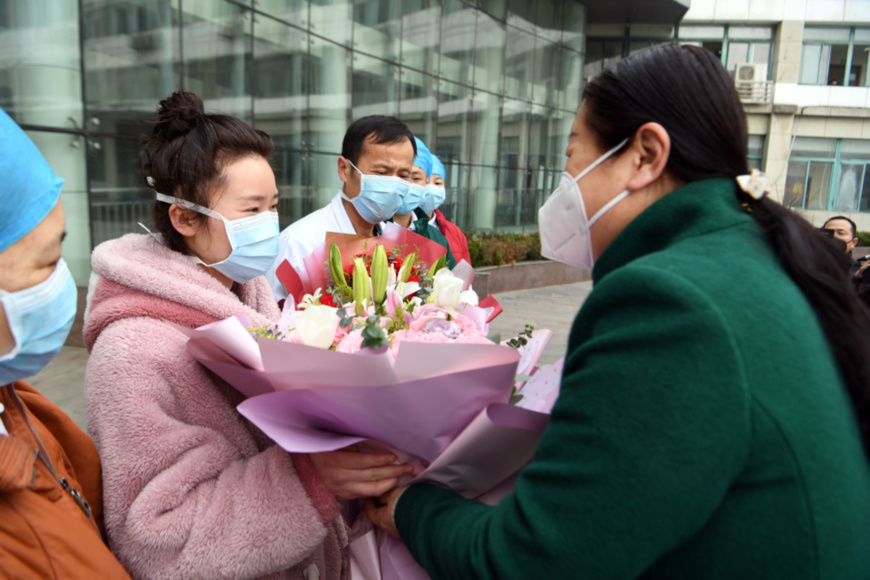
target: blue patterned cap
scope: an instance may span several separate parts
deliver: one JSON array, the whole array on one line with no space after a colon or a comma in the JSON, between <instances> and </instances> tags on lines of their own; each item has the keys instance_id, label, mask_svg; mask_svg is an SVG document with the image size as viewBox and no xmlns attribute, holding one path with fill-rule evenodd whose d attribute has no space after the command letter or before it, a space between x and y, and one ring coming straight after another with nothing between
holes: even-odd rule
<instances>
[{"instance_id":1,"label":"blue patterned cap","mask_svg":"<svg viewBox=\"0 0 870 580\"><path fill-rule=\"evenodd\" d=\"M0 241L0 253L23 237L41 223L57 203L64 180L56 175L35 145L24 132L4 111L0 110Z\"/></svg>"},{"instance_id":2,"label":"blue patterned cap","mask_svg":"<svg viewBox=\"0 0 870 580\"><path fill-rule=\"evenodd\" d=\"M432 155L427 147L419 138L415 137L417 148L417 154L412 165L419 167L425 171L427 179L431 176L432 170Z\"/></svg>"}]
</instances>

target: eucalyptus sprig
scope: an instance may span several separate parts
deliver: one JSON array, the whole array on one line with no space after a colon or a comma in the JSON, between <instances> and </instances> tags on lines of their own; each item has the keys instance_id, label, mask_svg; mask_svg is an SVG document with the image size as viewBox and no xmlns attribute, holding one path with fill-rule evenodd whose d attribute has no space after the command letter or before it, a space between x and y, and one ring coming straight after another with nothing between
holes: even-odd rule
<instances>
[{"instance_id":1,"label":"eucalyptus sprig","mask_svg":"<svg viewBox=\"0 0 870 580\"><path fill-rule=\"evenodd\" d=\"M385 345L390 345L389 340L385 331L380 325L380 317L372 315L366 318L365 325L361 334L363 340L361 344L361 348L367 348L378 349Z\"/></svg>"},{"instance_id":2,"label":"eucalyptus sprig","mask_svg":"<svg viewBox=\"0 0 870 580\"><path fill-rule=\"evenodd\" d=\"M534 329L533 325L526 324L524 329L517 337L510 339L507 343L507 345L513 348L517 349L528 344L528 340L532 338L532 336Z\"/></svg>"}]
</instances>

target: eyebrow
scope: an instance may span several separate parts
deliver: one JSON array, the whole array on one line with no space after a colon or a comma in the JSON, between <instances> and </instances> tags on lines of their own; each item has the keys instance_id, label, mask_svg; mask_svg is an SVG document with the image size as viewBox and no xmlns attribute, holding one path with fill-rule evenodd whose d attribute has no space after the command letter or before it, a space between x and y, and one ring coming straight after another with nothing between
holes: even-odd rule
<instances>
[{"instance_id":1,"label":"eyebrow","mask_svg":"<svg viewBox=\"0 0 870 580\"><path fill-rule=\"evenodd\" d=\"M46 243L42 251L51 252L55 250L55 245L61 245L67 236L67 231L65 230L56 237L50 238Z\"/></svg>"},{"instance_id":2,"label":"eyebrow","mask_svg":"<svg viewBox=\"0 0 870 580\"><path fill-rule=\"evenodd\" d=\"M266 195L252 194L244 197L238 198L238 201L259 201L270 196ZM276 199L279 197L279 193L275 192L272 197L272 199Z\"/></svg>"},{"instance_id":3,"label":"eyebrow","mask_svg":"<svg viewBox=\"0 0 870 580\"><path fill-rule=\"evenodd\" d=\"M380 160L382 161L376 161L369 166L370 169L381 168L390 169L396 166L394 164L384 161Z\"/></svg>"}]
</instances>

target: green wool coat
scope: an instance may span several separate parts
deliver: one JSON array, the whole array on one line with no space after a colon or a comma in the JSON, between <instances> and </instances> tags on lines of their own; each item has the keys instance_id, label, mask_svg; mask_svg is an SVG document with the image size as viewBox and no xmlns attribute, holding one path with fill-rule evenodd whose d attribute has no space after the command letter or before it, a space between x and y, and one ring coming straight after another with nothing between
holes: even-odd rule
<instances>
[{"instance_id":1,"label":"green wool coat","mask_svg":"<svg viewBox=\"0 0 870 580\"><path fill-rule=\"evenodd\" d=\"M870 463L861 446L856 418L826 340L807 301L778 264L761 230L736 200L734 181L718 179L692 183L664 197L637 217L602 254L593 271L595 286L572 326L559 399L532 463L521 474L514 493L493 508L428 485L413 485L400 498L394 515L402 538L433 578L723 579L870 580Z\"/></svg>"}]
</instances>

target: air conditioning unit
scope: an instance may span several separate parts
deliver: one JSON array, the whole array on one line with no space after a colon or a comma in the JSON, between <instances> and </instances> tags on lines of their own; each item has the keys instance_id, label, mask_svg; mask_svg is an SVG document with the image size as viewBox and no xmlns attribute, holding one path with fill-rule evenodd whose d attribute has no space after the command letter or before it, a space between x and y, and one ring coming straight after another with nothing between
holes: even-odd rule
<instances>
[{"instance_id":1,"label":"air conditioning unit","mask_svg":"<svg viewBox=\"0 0 870 580\"><path fill-rule=\"evenodd\" d=\"M742 63L737 65L734 74L736 83L747 82L754 82L767 81L767 64L751 63Z\"/></svg>"},{"instance_id":2,"label":"air conditioning unit","mask_svg":"<svg viewBox=\"0 0 870 580\"><path fill-rule=\"evenodd\" d=\"M771 83L767 79L767 65L756 63L742 63L735 66L734 75L736 88L742 102L747 103L770 103Z\"/></svg>"}]
</instances>

